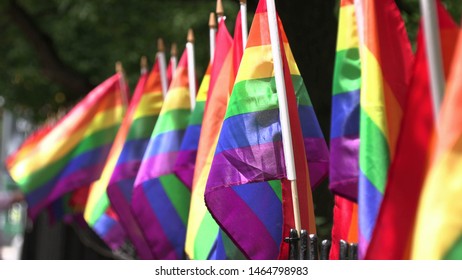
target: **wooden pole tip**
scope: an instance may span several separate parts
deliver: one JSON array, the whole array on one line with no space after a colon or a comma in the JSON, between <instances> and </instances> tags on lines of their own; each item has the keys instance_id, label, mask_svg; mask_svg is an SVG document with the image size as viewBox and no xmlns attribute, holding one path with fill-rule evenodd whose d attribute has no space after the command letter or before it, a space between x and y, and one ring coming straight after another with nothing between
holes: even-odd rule
<instances>
[{"instance_id":1,"label":"wooden pole tip","mask_svg":"<svg viewBox=\"0 0 462 280\"><path fill-rule=\"evenodd\" d=\"M248 2L245 0L240 0L241 5L242 4L246 4Z\"/></svg>"},{"instance_id":2,"label":"wooden pole tip","mask_svg":"<svg viewBox=\"0 0 462 280\"><path fill-rule=\"evenodd\" d=\"M163 52L165 51L165 47L164 42L162 38L158 38L157 43L157 51L159 52Z\"/></svg>"},{"instance_id":3,"label":"wooden pole tip","mask_svg":"<svg viewBox=\"0 0 462 280\"><path fill-rule=\"evenodd\" d=\"M209 18L209 27L212 28L217 28L216 17L215 13L213 12L211 12Z\"/></svg>"},{"instance_id":4,"label":"wooden pole tip","mask_svg":"<svg viewBox=\"0 0 462 280\"><path fill-rule=\"evenodd\" d=\"M171 56L177 56L177 45L176 43L172 43L171 48Z\"/></svg>"},{"instance_id":5,"label":"wooden pole tip","mask_svg":"<svg viewBox=\"0 0 462 280\"><path fill-rule=\"evenodd\" d=\"M194 33L192 28L191 27L188 31L187 40L188 42L193 43L194 43Z\"/></svg>"},{"instance_id":6,"label":"wooden pole tip","mask_svg":"<svg viewBox=\"0 0 462 280\"><path fill-rule=\"evenodd\" d=\"M148 67L147 57L146 56L142 56L140 60L140 65L141 69L147 69Z\"/></svg>"},{"instance_id":7,"label":"wooden pole tip","mask_svg":"<svg viewBox=\"0 0 462 280\"><path fill-rule=\"evenodd\" d=\"M222 17L220 16L224 16L224 10L222 0L217 0L216 11L217 16Z\"/></svg>"},{"instance_id":8,"label":"wooden pole tip","mask_svg":"<svg viewBox=\"0 0 462 280\"><path fill-rule=\"evenodd\" d=\"M116 73L123 73L123 67L121 62L119 61L117 61L115 65L115 69Z\"/></svg>"}]
</instances>

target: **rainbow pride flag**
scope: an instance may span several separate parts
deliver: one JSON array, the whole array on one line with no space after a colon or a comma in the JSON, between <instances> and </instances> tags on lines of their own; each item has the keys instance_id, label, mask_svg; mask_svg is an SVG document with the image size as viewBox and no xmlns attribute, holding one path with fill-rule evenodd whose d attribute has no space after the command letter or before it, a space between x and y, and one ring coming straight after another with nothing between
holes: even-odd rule
<instances>
[{"instance_id":1,"label":"rainbow pride flag","mask_svg":"<svg viewBox=\"0 0 462 280\"><path fill-rule=\"evenodd\" d=\"M209 64L206 70L206 72L202 80L201 85L197 94L195 107L191 115L176 161L173 170L178 179L191 190L193 184L193 180L196 158L204 112L210 81L210 76L212 64ZM189 209L189 202L188 207Z\"/></svg>"},{"instance_id":2,"label":"rainbow pride flag","mask_svg":"<svg viewBox=\"0 0 462 280\"><path fill-rule=\"evenodd\" d=\"M396 154L389 171L386 189L373 235L367 252L366 259L409 259L413 232L418 203L430 161L434 124L434 120L429 78L429 73L423 33L421 28L418 38L416 57L414 65L412 81L408 93L408 98L403 117L401 131L398 140ZM459 27L438 0L438 14L444 69L444 73L448 75L456 43Z\"/></svg>"},{"instance_id":3,"label":"rainbow pride flag","mask_svg":"<svg viewBox=\"0 0 462 280\"><path fill-rule=\"evenodd\" d=\"M248 41L235 82L214 154L206 189L205 198L208 209L221 227L249 259L266 259L287 258L287 243L283 242L283 234L288 234L289 229L294 227L290 181L285 180L286 174L279 118L278 100L275 87L274 70L266 4L264 0L259 3L249 35ZM315 233L314 218L310 184L314 186L327 176L328 162L328 149L316 118L312 105L289 46L282 24L279 19L278 24L284 63L285 76L297 173L297 180L303 227L311 233ZM283 180L283 191L281 185L277 179Z\"/></svg>"},{"instance_id":4,"label":"rainbow pride flag","mask_svg":"<svg viewBox=\"0 0 462 280\"><path fill-rule=\"evenodd\" d=\"M160 89L160 78L158 65L156 62L150 75L143 74L138 84L131 102L117 135L100 179L91 186L88 200L84 216L89 225L105 240L108 235L107 230L103 230L107 224L111 228L118 228L116 232L121 233L118 239L111 233L111 249L116 249L125 243L126 234L128 234L136 249L139 256L146 259L153 259L148 249L144 237L130 213L125 197L130 193L130 184L123 185L120 181L127 179L134 181L134 177L139 165L135 161L139 155L143 153L150 133L149 128L153 127L162 103L162 93ZM116 215L103 215L107 210L110 204L108 194L111 194L116 203L111 206L115 213L120 213L122 218ZM114 181L111 191L107 187ZM125 223L126 233L120 223ZM98 221L102 216L107 217L101 221Z\"/></svg>"},{"instance_id":5,"label":"rainbow pride flag","mask_svg":"<svg viewBox=\"0 0 462 280\"><path fill-rule=\"evenodd\" d=\"M393 0L376 1L372 0L357 0L356 11L360 39L361 75L360 123L359 180L358 198L359 216L359 258L364 257L374 229L386 184L389 166L395 155L397 139L400 131L402 115L407 97L407 92L412 72L413 53L411 48L400 12Z\"/></svg>"},{"instance_id":6,"label":"rainbow pride flag","mask_svg":"<svg viewBox=\"0 0 462 280\"><path fill-rule=\"evenodd\" d=\"M189 188L174 175L174 169L180 150L183 138L190 119L191 111L188 76L187 52L184 51L172 80L171 85L143 157L135 182L132 199L131 207L140 227L144 233L148 244L148 248L156 259L184 259L184 239L189 208L190 192Z\"/></svg>"},{"instance_id":7,"label":"rainbow pride flag","mask_svg":"<svg viewBox=\"0 0 462 280\"><path fill-rule=\"evenodd\" d=\"M126 115L127 120L130 124L129 130L107 188L107 193L112 208L117 215L121 224L135 248L140 258L145 259L153 259L154 257L148 249L148 245L143 233L132 213L130 206L132 198L132 193L135 180L145 151L149 142L150 136L158 118L163 102L159 61L158 63L157 59L149 75L145 73L141 75L130 104L131 114Z\"/></svg>"},{"instance_id":8,"label":"rainbow pride flag","mask_svg":"<svg viewBox=\"0 0 462 280\"><path fill-rule=\"evenodd\" d=\"M233 41L226 27L224 20L219 21L216 42L216 46L211 73L211 77L197 154L196 166L193 179L193 184L185 247L186 253L189 258L202 260L207 259L241 259L242 255L233 244L226 234L222 232L217 224L208 211L204 203L204 197L205 187L211 161L210 159L213 155L217 139L225 113L226 108L234 79L234 73L235 61L239 60L238 58L234 59L234 47L242 48L242 37L239 22L240 16L238 15L235 29L236 33Z\"/></svg>"},{"instance_id":9,"label":"rainbow pride flag","mask_svg":"<svg viewBox=\"0 0 462 280\"><path fill-rule=\"evenodd\" d=\"M342 0L340 4L336 58L335 62L333 86L331 127L330 138L330 158L329 187L332 193L357 201L358 186L359 162L358 158L359 146L359 105L361 81L361 69L359 53L359 41L355 13L354 0Z\"/></svg>"},{"instance_id":10,"label":"rainbow pride flag","mask_svg":"<svg viewBox=\"0 0 462 280\"><path fill-rule=\"evenodd\" d=\"M93 90L56 124L51 126L46 126L33 135L13 154L6 161L7 169L16 183L25 194L28 205L28 212L31 218L35 218L42 209L65 194L78 188L87 186L99 179L124 113L127 89L122 89L122 74L115 74L102 83Z\"/></svg>"},{"instance_id":11,"label":"rainbow pride flag","mask_svg":"<svg viewBox=\"0 0 462 280\"><path fill-rule=\"evenodd\" d=\"M462 103L462 32L459 31L458 39L446 89L445 95L438 119L438 132L428 173L425 179L421 197L419 201L411 254L412 259L445 259L462 260L462 225L461 221L462 209L460 201L462 194L461 174L462 160L460 151L462 140L462 115L460 110Z\"/></svg>"}]
</instances>

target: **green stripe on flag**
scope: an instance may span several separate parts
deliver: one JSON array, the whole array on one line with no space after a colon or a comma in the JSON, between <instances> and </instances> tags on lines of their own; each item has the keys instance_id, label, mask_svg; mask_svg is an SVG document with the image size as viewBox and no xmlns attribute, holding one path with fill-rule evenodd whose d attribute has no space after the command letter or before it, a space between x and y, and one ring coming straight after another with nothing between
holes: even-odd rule
<instances>
[{"instance_id":1,"label":"green stripe on flag","mask_svg":"<svg viewBox=\"0 0 462 280\"><path fill-rule=\"evenodd\" d=\"M203 117L205 106L205 102L201 101L202 102L196 102L195 108L194 109L191 115L191 118L189 122L189 125L197 125L202 124Z\"/></svg>"},{"instance_id":2,"label":"green stripe on flag","mask_svg":"<svg viewBox=\"0 0 462 280\"><path fill-rule=\"evenodd\" d=\"M110 202L106 192L103 192L103 193L93 208L93 210L91 214L90 212L90 217L88 221L87 221L90 226L93 227L100 218L105 212L109 206Z\"/></svg>"},{"instance_id":3,"label":"green stripe on flag","mask_svg":"<svg viewBox=\"0 0 462 280\"><path fill-rule=\"evenodd\" d=\"M78 145L71 150L65 155L59 159L28 175L27 177L22 178L17 182L23 192L28 193L43 185L54 177L74 158L84 153L108 144L112 142L118 130L119 125L115 125L98 131L88 136L78 143Z\"/></svg>"},{"instance_id":4,"label":"green stripe on flag","mask_svg":"<svg viewBox=\"0 0 462 280\"><path fill-rule=\"evenodd\" d=\"M170 174L163 176L159 177L159 181L161 182L163 189L169 198L175 209L177 213L186 227L189 214L190 197L191 197L190 191L187 188L174 174Z\"/></svg>"},{"instance_id":5,"label":"green stripe on flag","mask_svg":"<svg viewBox=\"0 0 462 280\"><path fill-rule=\"evenodd\" d=\"M275 79L272 76L271 78L267 78L247 80L235 84L233 91L239 92L238 96L233 94L228 104L228 108L225 119L237 115L273 109L278 108L278 97L276 91ZM297 75L292 75L292 82L294 86L294 90L296 91L297 101L300 105L312 106L312 104L302 78Z\"/></svg>"},{"instance_id":6,"label":"green stripe on flag","mask_svg":"<svg viewBox=\"0 0 462 280\"><path fill-rule=\"evenodd\" d=\"M369 116L361 109L360 136L361 142L359 155L360 159L360 169L374 186L383 194L384 192L390 160L388 144L384 135Z\"/></svg>"},{"instance_id":7,"label":"green stripe on flag","mask_svg":"<svg viewBox=\"0 0 462 280\"><path fill-rule=\"evenodd\" d=\"M194 259L199 260L206 260L209 256L209 254L216 240L219 228L217 224L208 211L207 211L204 216L201 223L196 236L194 243Z\"/></svg>"},{"instance_id":8,"label":"green stripe on flag","mask_svg":"<svg viewBox=\"0 0 462 280\"><path fill-rule=\"evenodd\" d=\"M461 260L462 258L462 234L457 241L456 241L452 247L447 253L444 257L445 260ZM443 236L439 238L444 238L444 236Z\"/></svg>"},{"instance_id":9,"label":"green stripe on flag","mask_svg":"<svg viewBox=\"0 0 462 280\"><path fill-rule=\"evenodd\" d=\"M176 110L172 110L165 113L159 118L157 123L153 132L153 137L166 132L171 131L177 130L181 130L186 128L188 124L190 113L191 113L189 109L180 109Z\"/></svg>"},{"instance_id":10,"label":"green stripe on flag","mask_svg":"<svg viewBox=\"0 0 462 280\"><path fill-rule=\"evenodd\" d=\"M358 48L353 48L340 51L337 51L335 65L333 83L333 95L359 90L361 86L361 69L359 52Z\"/></svg>"},{"instance_id":11,"label":"green stripe on flag","mask_svg":"<svg viewBox=\"0 0 462 280\"><path fill-rule=\"evenodd\" d=\"M272 181L268 181L269 185L270 185L274 192L281 202L282 202L282 186L281 181L277 180L270 180Z\"/></svg>"},{"instance_id":12,"label":"green stripe on flag","mask_svg":"<svg viewBox=\"0 0 462 280\"><path fill-rule=\"evenodd\" d=\"M132 122L129 132L127 136L127 141L131 140L135 140L141 138L150 138L151 135L155 124L158 118L158 115L153 115L151 116L145 116L137 119Z\"/></svg>"}]
</instances>

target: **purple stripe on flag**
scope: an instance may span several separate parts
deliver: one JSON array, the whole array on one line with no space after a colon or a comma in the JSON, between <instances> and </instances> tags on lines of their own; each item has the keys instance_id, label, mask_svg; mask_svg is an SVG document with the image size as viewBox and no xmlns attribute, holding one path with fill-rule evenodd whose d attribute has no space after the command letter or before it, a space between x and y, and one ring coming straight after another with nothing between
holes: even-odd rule
<instances>
[{"instance_id":1,"label":"purple stripe on flag","mask_svg":"<svg viewBox=\"0 0 462 280\"><path fill-rule=\"evenodd\" d=\"M227 232L228 236L237 244L247 257L252 256L253 259L276 259L279 253L279 242L275 242L273 237L268 231L263 223L244 200L230 187L210 190L205 194L208 205L215 205L213 214L220 226L225 226L221 223L227 223L238 224L239 228L233 227L224 227L230 232ZM263 248L258 244L266 244ZM235 209L239 209L239 211L232 211ZM257 238L259 242L255 242ZM252 187L248 185L247 188Z\"/></svg>"},{"instance_id":2,"label":"purple stripe on flag","mask_svg":"<svg viewBox=\"0 0 462 280\"><path fill-rule=\"evenodd\" d=\"M242 148L225 150L215 155L211 168L212 171L207 182L207 186L213 187L235 185L240 185L257 181L266 181L285 178L285 164L282 149L282 142L271 142L254 146Z\"/></svg>"},{"instance_id":3,"label":"purple stripe on flag","mask_svg":"<svg viewBox=\"0 0 462 280\"><path fill-rule=\"evenodd\" d=\"M282 142L271 142L254 146L228 150L215 154L213 162L211 175L208 180L207 185L213 186L225 186L243 184L259 181L265 181L285 178L285 165L282 146ZM318 185L327 175L329 165L327 155L327 147L323 138L308 138L304 140L308 162L310 181L312 188Z\"/></svg>"},{"instance_id":4,"label":"purple stripe on flag","mask_svg":"<svg viewBox=\"0 0 462 280\"><path fill-rule=\"evenodd\" d=\"M189 190L191 190L193 179L194 174L195 162L197 154L197 150L183 150L178 153L176 163L174 167L174 172L177 177L186 185Z\"/></svg>"},{"instance_id":5,"label":"purple stripe on flag","mask_svg":"<svg viewBox=\"0 0 462 280\"><path fill-rule=\"evenodd\" d=\"M127 180L119 181L118 183L108 186L107 193L113 209L119 217L119 221L129 237L133 244L139 257L146 260L154 259L154 255L150 252L149 246L141 229L131 210L130 206L132 195L133 185L134 179L129 179Z\"/></svg>"},{"instance_id":6,"label":"purple stripe on flag","mask_svg":"<svg viewBox=\"0 0 462 280\"><path fill-rule=\"evenodd\" d=\"M150 158L144 161L139 170L138 175L135 182L135 186L141 185L145 181L164 175L171 173L175 164L177 158L178 152L176 151L169 153L161 154Z\"/></svg>"},{"instance_id":7,"label":"purple stripe on flag","mask_svg":"<svg viewBox=\"0 0 462 280\"><path fill-rule=\"evenodd\" d=\"M358 156L360 139L357 137L348 138L344 137L331 139L330 146L331 155L330 164L330 180L329 189L333 192L354 201L357 201L358 191L358 183L359 163Z\"/></svg>"},{"instance_id":8,"label":"purple stripe on flag","mask_svg":"<svg viewBox=\"0 0 462 280\"><path fill-rule=\"evenodd\" d=\"M133 192L133 202L131 206L139 225L143 230L150 246L150 250L156 257L156 259L176 259L175 251L171 244L167 242L154 242L157 240L168 240L166 234L160 229L162 228L157 217L150 206L148 201L144 193L144 187L136 187ZM154 254L154 252L171 252L167 255L161 257ZM148 224L142 223L148 221Z\"/></svg>"},{"instance_id":9,"label":"purple stripe on flag","mask_svg":"<svg viewBox=\"0 0 462 280\"><path fill-rule=\"evenodd\" d=\"M133 160L135 161L125 162L117 165L115 168L111 178L110 184L112 184L116 183L121 180L125 180L126 179L131 178L135 179L141 164L141 160Z\"/></svg>"},{"instance_id":10,"label":"purple stripe on flag","mask_svg":"<svg viewBox=\"0 0 462 280\"><path fill-rule=\"evenodd\" d=\"M304 138L305 151L308 163L310 182L312 188L316 187L328 176L329 162L329 152L326 144L324 138Z\"/></svg>"}]
</instances>

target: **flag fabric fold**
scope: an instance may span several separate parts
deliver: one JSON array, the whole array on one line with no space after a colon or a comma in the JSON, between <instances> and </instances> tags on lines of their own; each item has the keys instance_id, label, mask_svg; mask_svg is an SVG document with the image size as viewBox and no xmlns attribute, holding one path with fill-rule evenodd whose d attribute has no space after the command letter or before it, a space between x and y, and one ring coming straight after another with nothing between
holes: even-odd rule
<instances>
[{"instance_id":1,"label":"flag fabric fold","mask_svg":"<svg viewBox=\"0 0 462 280\"><path fill-rule=\"evenodd\" d=\"M184 51L173 77L172 82L151 135L135 180L132 198L131 208L136 219L146 238L151 254L158 259L184 259L184 242L190 196L189 189L174 173L174 167L180 153L181 143L191 116L191 108L189 92L187 52Z\"/></svg>"},{"instance_id":2,"label":"flag fabric fold","mask_svg":"<svg viewBox=\"0 0 462 280\"><path fill-rule=\"evenodd\" d=\"M347 198L353 201L357 201L359 165L358 155L359 149L359 105L361 81L361 68L359 54L359 42L355 12L354 0L342 0L339 13L339 20L333 85L330 148L329 188L333 193Z\"/></svg>"},{"instance_id":3,"label":"flag fabric fold","mask_svg":"<svg viewBox=\"0 0 462 280\"><path fill-rule=\"evenodd\" d=\"M118 218L128 237L134 246L138 256L142 259L153 259L154 257L149 250L147 242L141 229L132 213L130 206L132 198L133 187L139 167L150 138L150 136L159 115L163 102L163 97L161 84L160 65L157 59L150 73L143 73L140 78L136 88L126 118L130 128L127 132L126 138L107 188L107 193L111 206Z\"/></svg>"},{"instance_id":4,"label":"flag fabric fold","mask_svg":"<svg viewBox=\"0 0 462 280\"><path fill-rule=\"evenodd\" d=\"M216 47L211 72L210 83L199 142L193 180L193 184L185 247L186 254L191 259L238 259L243 257L225 233L223 233L216 222L209 213L204 202L204 195L206 182L210 166L210 160L216 145L216 141L223 119L231 90L235 72L233 68L238 66L240 58L234 57L234 48L242 48L242 37L238 26L240 18L238 14L235 29L234 42L226 27L224 20L219 21L216 39Z\"/></svg>"},{"instance_id":5,"label":"flag fabric fold","mask_svg":"<svg viewBox=\"0 0 462 280\"><path fill-rule=\"evenodd\" d=\"M124 113L127 98L125 85L122 81L122 75L117 73L102 83L94 89L55 125L48 125L31 136L19 149L6 160L7 169L20 188L25 194L28 205L28 214L34 219L41 210L65 194L82 187L88 186L93 182L99 179Z\"/></svg>"},{"instance_id":6,"label":"flag fabric fold","mask_svg":"<svg viewBox=\"0 0 462 280\"><path fill-rule=\"evenodd\" d=\"M136 160L144 151L150 130L154 125L159 109L162 104L162 94L160 89L160 78L158 64L155 64L150 75L144 74L141 77L110 152L109 156L100 179L91 186L87 204L84 215L87 222L114 251L127 242L127 236L134 245L139 256L144 259L153 259L147 247L145 239L131 214L126 197L131 195L131 185L128 180L134 181L135 172L138 168ZM111 204L109 193L115 202ZM111 190L109 188L111 182L113 182ZM105 212L111 207L110 213ZM109 235L110 240L106 239Z\"/></svg>"},{"instance_id":7,"label":"flag fabric fold","mask_svg":"<svg viewBox=\"0 0 462 280\"><path fill-rule=\"evenodd\" d=\"M460 109L462 105L462 60L462 34L459 28L459 33L453 60L450 71L444 99L439 113L437 135L428 172L425 179L420 200L419 199L411 256L414 259L462 259L462 225L461 221L462 209L460 199L462 197L461 170L462 116Z\"/></svg>"},{"instance_id":8,"label":"flag fabric fold","mask_svg":"<svg viewBox=\"0 0 462 280\"><path fill-rule=\"evenodd\" d=\"M288 234L289 230L294 227L290 182L286 180L286 173L282 146L277 94L276 92L266 5L266 1L260 1L251 28L248 41L234 85L213 157L207 182L205 198L208 209L222 228L249 259L266 259L287 258L287 245L283 241L283 234ZM328 163L328 150L307 92L292 54L280 20L278 26L280 37L286 87L294 149L302 226L311 233L315 233L314 216L310 186L315 186L327 175Z\"/></svg>"},{"instance_id":9,"label":"flag fabric fold","mask_svg":"<svg viewBox=\"0 0 462 280\"><path fill-rule=\"evenodd\" d=\"M434 124L432 103L429 80L429 71L423 34L421 29L418 36L416 56L413 71L413 75L403 116L401 131L398 140L396 154L389 171L387 184L374 233L367 252L366 259L409 259L414 225L418 202L429 163ZM444 68L446 75L449 71L450 63L454 50L459 29L456 23L452 20L450 15L438 1L438 15Z\"/></svg>"},{"instance_id":10,"label":"flag fabric fold","mask_svg":"<svg viewBox=\"0 0 462 280\"><path fill-rule=\"evenodd\" d=\"M188 124L178 155L176 162L173 169L176 176L191 190L193 182L196 158L204 112L210 81L211 63L207 68L196 97L196 103ZM189 202L188 207L189 209Z\"/></svg>"},{"instance_id":11,"label":"flag fabric fold","mask_svg":"<svg viewBox=\"0 0 462 280\"><path fill-rule=\"evenodd\" d=\"M385 189L389 164L393 161L396 149L396 144L400 129L404 106L407 99L406 94L410 81L412 70L413 55L402 18L399 10L393 0L374 1L370 0L356 0L356 13L360 42L361 76L360 119L359 178L358 196L359 222L359 257L364 258L374 227Z\"/></svg>"}]
</instances>

